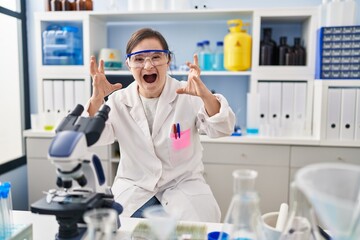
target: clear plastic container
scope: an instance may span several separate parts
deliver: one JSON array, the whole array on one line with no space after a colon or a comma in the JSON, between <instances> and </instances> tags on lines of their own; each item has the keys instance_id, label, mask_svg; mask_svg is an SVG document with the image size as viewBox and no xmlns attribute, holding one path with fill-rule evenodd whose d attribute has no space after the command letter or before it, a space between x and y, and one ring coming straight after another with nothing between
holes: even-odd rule
<instances>
[{"instance_id":1,"label":"clear plastic container","mask_svg":"<svg viewBox=\"0 0 360 240\"><path fill-rule=\"evenodd\" d=\"M335 163L323 163L317 164L309 165L299 170L295 179L297 185L305 194L314 208L318 217L323 224L325 229L328 229L335 240L351 240L360 239L360 169L359 165Z\"/></svg>"},{"instance_id":2,"label":"clear plastic container","mask_svg":"<svg viewBox=\"0 0 360 240\"><path fill-rule=\"evenodd\" d=\"M216 71L223 71L225 70L224 65L224 56L223 41L218 41L216 45L216 48L213 55L213 70Z\"/></svg>"},{"instance_id":3,"label":"clear plastic container","mask_svg":"<svg viewBox=\"0 0 360 240\"><path fill-rule=\"evenodd\" d=\"M43 32L43 65L82 65L83 63L82 34L78 27L72 26L59 26L53 25Z\"/></svg>"},{"instance_id":4,"label":"clear plastic container","mask_svg":"<svg viewBox=\"0 0 360 240\"><path fill-rule=\"evenodd\" d=\"M210 48L210 41L208 40L204 40L203 43L203 51L201 51L200 56L199 62L201 70L210 71L212 70L212 52Z\"/></svg>"}]
</instances>

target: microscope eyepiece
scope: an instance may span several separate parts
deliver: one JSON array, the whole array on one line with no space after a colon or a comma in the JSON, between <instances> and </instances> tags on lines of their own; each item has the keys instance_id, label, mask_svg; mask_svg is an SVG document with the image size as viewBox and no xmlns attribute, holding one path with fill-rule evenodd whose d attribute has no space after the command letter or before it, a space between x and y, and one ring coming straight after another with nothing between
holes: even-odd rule
<instances>
[{"instance_id":1,"label":"microscope eyepiece","mask_svg":"<svg viewBox=\"0 0 360 240\"><path fill-rule=\"evenodd\" d=\"M78 104L77 104L75 108L71 111L70 115L75 116L80 116L82 113L84 109L84 107L82 105Z\"/></svg>"},{"instance_id":2,"label":"microscope eyepiece","mask_svg":"<svg viewBox=\"0 0 360 240\"><path fill-rule=\"evenodd\" d=\"M105 122L108 118L108 115L110 111L110 107L104 104L98 111L95 116L96 117L101 117Z\"/></svg>"}]
</instances>

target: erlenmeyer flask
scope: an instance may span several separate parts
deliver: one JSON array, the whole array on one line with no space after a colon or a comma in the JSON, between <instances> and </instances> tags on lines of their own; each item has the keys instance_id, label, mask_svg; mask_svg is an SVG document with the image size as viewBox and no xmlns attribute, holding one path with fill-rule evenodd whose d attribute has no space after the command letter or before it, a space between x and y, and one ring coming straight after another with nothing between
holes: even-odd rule
<instances>
[{"instance_id":1,"label":"erlenmeyer flask","mask_svg":"<svg viewBox=\"0 0 360 240\"><path fill-rule=\"evenodd\" d=\"M227 213L225 217L222 231L229 234L228 240L261 240L265 239L261 222L261 216L259 208L259 198L257 193L254 188L257 175L257 171L244 169L245 170L236 170L233 172L234 186L234 194ZM221 234L219 239L222 239Z\"/></svg>"},{"instance_id":2,"label":"erlenmeyer flask","mask_svg":"<svg viewBox=\"0 0 360 240\"><path fill-rule=\"evenodd\" d=\"M317 240L321 239L320 236L314 210L304 194L300 191L294 181L291 185L291 193L292 195L290 199L291 200L290 207L291 209L284 230L281 235L280 240Z\"/></svg>"}]
</instances>

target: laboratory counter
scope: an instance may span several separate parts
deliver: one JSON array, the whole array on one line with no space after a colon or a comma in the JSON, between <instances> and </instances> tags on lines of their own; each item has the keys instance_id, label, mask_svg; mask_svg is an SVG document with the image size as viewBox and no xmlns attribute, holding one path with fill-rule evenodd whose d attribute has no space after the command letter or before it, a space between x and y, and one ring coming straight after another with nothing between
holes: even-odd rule
<instances>
[{"instance_id":1,"label":"laboratory counter","mask_svg":"<svg viewBox=\"0 0 360 240\"><path fill-rule=\"evenodd\" d=\"M34 240L55 239L55 235L58 230L58 225L55 216L49 215L43 215L35 214L29 211L18 211L14 210L13 215L14 223L27 225L28 224L32 224L32 235ZM122 239L130 239L131 234L137 225L141 222L146 222L148 219L122 217L120 214L121 226L118 231L117 238L118 240L118 236ZM222 224L218 223L189 222L188 222L183 221L179 223L198 225L205 225L208 232L217 231L221 231L222 227Z\"/></svg>"}]
</instances>

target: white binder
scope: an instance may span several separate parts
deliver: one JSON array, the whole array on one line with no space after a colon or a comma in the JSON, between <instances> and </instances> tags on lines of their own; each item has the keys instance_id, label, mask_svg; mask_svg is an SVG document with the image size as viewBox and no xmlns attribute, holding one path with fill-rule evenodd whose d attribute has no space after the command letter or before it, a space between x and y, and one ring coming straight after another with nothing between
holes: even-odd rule
<instances>
[{"instance_id":1,"label":"white binder","mask_svg":"<svg viewBox=\"0 0 360 240\"><path fill-rule=\"evenodd\" d=\"M65 98L64 105L65 111L66 113L70 113L75 107L76 103L75 105L74 87L74 81L72 80L65 80L64 83L64 94Z\"/></svg>"},{"instance_id":2,"label":"white binder","mask_svg":"<svg viewBox=\"0 0 360 240\"><path fill-rule=\"evenodd\" d=\"M260 108L259 112L260 116L260 125L264 124L268 124L269 114L269 82L259 82L258 85L258 92L260 96L260 104L259 108Z\"/></svg>"},{"instance_id":3,"label":"white binder","mask_svg":"<svg viewBox=\"0 0 360 240\"><path fill-rule=\"evenodd\" d=\"M340 132L340 139L343 140L352 140L354 139L355 129L355 118L356 96L356 89L354 88L343 88L342 91L341 109Z\"/></svg>"},{"instance_id":4,"label":"white binder","mask_svg":"<svg viewBox=\"0 0 360 240\"><path fill-rule=\"evenodd\" d=\"M360 90L358 87L356 97L356 111L355 128L355 140L360 140Z\"/></svg>"},{"instance_id":5,"label":"white binder","mask_svg":"<svg viewBox=\"0 0 360 240\"><path fill-rule=\"evenodd\" d=\"M327 139L338 140L340 136L340 127L341 105L341 97L342 93L341 88L329 88L328 91L327 117L326 128L326 137Z\"/></svg>"},{"instance_id":6,"label":"white binder","mask_svg":"<svg viewBox=\"0 0 360 240\"><path fill-rule=\"evenodd\" d=\"M84 80L75 80L74 82L74 86L75 92L74 90L75 101L75 105L80 104L84 106L86 102L85 95L85 84Z\"/></svg>"},{"instance_id":7,"label":"white binder","mask_svg":"<svg viewBox=\"0 0 360 240\"><path fill-rule=\"evenodd\" d=\"M298 82L294 83L294 116L293 127L296 131L296 135L304 135L305 131L306 122L307 92L307 83L305 82Z\"/></svg>"},{"instance_id":8,"label":"white binder","mask_svg":"<svg viewBox=\"0 0 360 240\"><path fill-rule=\"evenodd\" d=\"M54 111L57 113L62 113L64 110L64 81L62 80L53 80L54 94Z\"/></svg>"},{"instance_id":9,"label":"white binder","mask_svg":"<svg viewBox=\"0 0 360 240\"><path fill-rule=\"evenodd\" d=\"M282 85L282 97L281 118L281 123L282 135L286 135L287 136L291 135L291 131L293 122L294 115L293 117L294 111L294 87L295 83L293 82L283 82Z\"/></svg>"},{"instance_id":10,"label":"white binder","mask_svg":"<svg viewBox=\"0 0 360 240\"><path fill-rule=\"evenodd\" d=\"M282 97L281 90L281 82L273 82L269 83L269 115L270 131L270 135L273 136L278 136L279 134L280 123L281 113L281 95Z\"/></svg>"},{"instance_id":11,"label":"white binder","mask_svg":"<svg viewBox=\"0 0 360 240\"><path fill-rule=\"evenodd\" d=\"M54 93L53 88L53 80L49 80L45 79L43 81L43 111L48 113L53 112L54 108L54 104L53 97Z\"/></svg>"}]
</instances>

